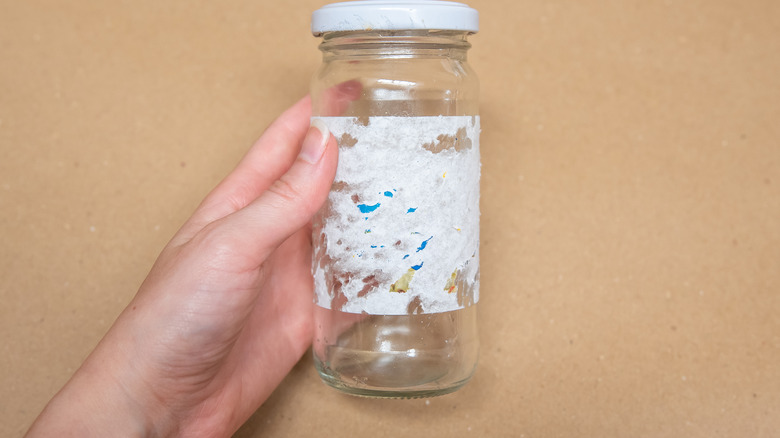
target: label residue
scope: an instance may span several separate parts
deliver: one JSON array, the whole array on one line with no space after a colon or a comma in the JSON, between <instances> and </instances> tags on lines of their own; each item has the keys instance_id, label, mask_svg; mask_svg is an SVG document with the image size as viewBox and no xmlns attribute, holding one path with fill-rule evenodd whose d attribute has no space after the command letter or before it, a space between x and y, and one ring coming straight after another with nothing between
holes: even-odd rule
<instances>
[{"instance_id":1,"label":"label residue","mask_svg":"<svg viewBox=\"0 0 780 438\"><path fill-rule=\"evenodd\" d=\"M315 218L313 271L316 305L345 312L381 315L398 315L452 311L477 303L479 295L479 182L480 175L479 138L479 116L439 116L435 117L371 117L367 118L337 117L318 118L326 124L339 143L339 162L336 178L326 203Z\"/></svg>"}]
</instances>

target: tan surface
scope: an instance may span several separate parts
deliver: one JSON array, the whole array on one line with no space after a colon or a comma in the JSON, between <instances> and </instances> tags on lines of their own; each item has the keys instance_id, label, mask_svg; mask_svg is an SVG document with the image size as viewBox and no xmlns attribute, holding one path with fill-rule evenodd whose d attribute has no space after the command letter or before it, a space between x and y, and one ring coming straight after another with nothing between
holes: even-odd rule
<instances>
[{"instance_id":1,"label":"tan surface","mask_svg":"<svg viewBox=\"0 0 780 438\"><path fill-rule=\"evenodd\" d=\"M456 394L426 401L370 401L343 396L320 383L308 355L237 436L477 436L552 437L768 437L780 434L780 37L779 1L471 1L480 11L483 31L473 39L472 62L482 79L483 211L481 333L481 363L472 383ZM320 57L308 29L309 13L324 2L304 0L282 9L267 2L105 1L3 1L0 5L0 326L0 436L18 436L85 357L138 287L159 250L209 189L224 176L274 116L304 93Z\"/></svg>"}]
</instances>

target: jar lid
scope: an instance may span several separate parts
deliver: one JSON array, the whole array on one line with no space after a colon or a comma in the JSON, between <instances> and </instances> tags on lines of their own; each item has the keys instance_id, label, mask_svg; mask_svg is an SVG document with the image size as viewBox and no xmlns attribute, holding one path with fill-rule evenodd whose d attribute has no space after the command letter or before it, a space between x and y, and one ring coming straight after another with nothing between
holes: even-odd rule
<instances>
[{"instance_id":1,"label":"jar lid","mask_svg":"<svg viewBox=\"0 0 780 438\"><path fill-rule=\"evenodd\" d=\"M420 29L453 30L475 33L478 31L478 11L465 4L455 2L434 0L399 0L395 1L383 0L363 0L329 4L315 11L312 15L311 30L316 37L326 32L337 31L384 30L413 30Z\"/></svg>"}]
</instances>

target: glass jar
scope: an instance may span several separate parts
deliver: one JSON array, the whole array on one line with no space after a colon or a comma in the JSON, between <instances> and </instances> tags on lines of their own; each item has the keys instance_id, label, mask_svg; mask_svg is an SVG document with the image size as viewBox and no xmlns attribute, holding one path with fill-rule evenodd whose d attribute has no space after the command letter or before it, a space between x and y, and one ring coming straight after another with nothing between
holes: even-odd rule
<instances>
[{"instance_id":1,"label":"glass jar","mask_svg":"<svg viewBox=\"0 0 780 438\"><path fill-rule=\"evenodd\" d=\"M375 397L428 397L456 391L472 377L478 358L477 303L479 296L479 152L478 79L467 63L468 36L478 30L478 13L464 4L440 1L363 1L331 4L313 13L312 32L322 38L323 63L312 80L313 119L323 120L339 143L339 168L328 199L317 215L313 226L315 302L315 332L313 348L316 369L327 384L350 394Z\"/></svg>"}]
</instances>

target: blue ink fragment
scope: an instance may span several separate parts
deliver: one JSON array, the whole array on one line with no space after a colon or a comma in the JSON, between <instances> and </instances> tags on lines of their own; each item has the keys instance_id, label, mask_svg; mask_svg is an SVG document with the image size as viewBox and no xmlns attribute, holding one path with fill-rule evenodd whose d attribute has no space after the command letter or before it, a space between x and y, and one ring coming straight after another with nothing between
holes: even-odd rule
<instances>
[{"instance_id":1,"label":"blue ink fragment","mask_svg":"<svg viewBox=\"0 0 780 438\"><path fill-rule=\"evenodd\" d=\"M432 235L431 237L425 240L421 243L420 247L417 248L416 252L420 252L422 250L426 248L428 241L430 241L433 237Z\"/></svg>"},{"instance_id":2,"label":"blue ink fragment","mask_svg":"<svg viewBox=\"0 0 780 438\"><path fill-rule=\"evenodd\" d=\"M377 245L372 245L369 247L373 248L377 248Z\"/></svg>"},{"instance_id":3,"label":"blue ink fragment","mask_svg":"<svg viewBox=\"0 0 780 438\"><path fill-rule=\"evenodd\" d=\"M410 268L416 271L418 270L423 266L424 262L422 262L418 265L413 266Z\"/></svg>"},{"instance_id":4,"label":"blue ink fragment","mask_svg":"<svg viewBox=\"0 0 780 438\"><path fill-rule=\"evenodd\" d=\"M371 233L371 229L366 229L364 232L364 234L368 234Z\"/></svg>"},{"instance_id":5,"label":"blue ink fragment","mask_svg":"<svg viewBox=\"0 0 780 438\"><path fill-rule=\"evenodd\" d=\"M407 214L410 213L412 213L416 211L418 209L416 208L410 208L407 210Z\"/></svg>"},{"instance_id":6,"label":"blue ink fragment","mask_svg":"<svg viewBox=\"0 0 780 438\"><path fill-rule=\"evenodd\" d=\"M403 258L402 260L404 260L409 257L409 254L406 254Z\"/></svg>"},{"instance_id":7,"label":"blue ink fragment","mask_svg":"<svg viewBox=\"0 0 780 438\"><path fill-rule=\"evenodd\" d=\"M384 194L384 196L392 198L393 197L393 193L389 191L385 191Z\"/></svg>"},{"instance_id":8,"label":"blue ink fragment","mask_svg":"<svg viewBox=\"0 0 780 438\"><path fill-rule=\"evenodd\" d=\"M377 203L374 205L359 204L358 207L361 213L369 213L374 211L378 208L379 208L381 204Z\"/></svg>"}]
</instances>

